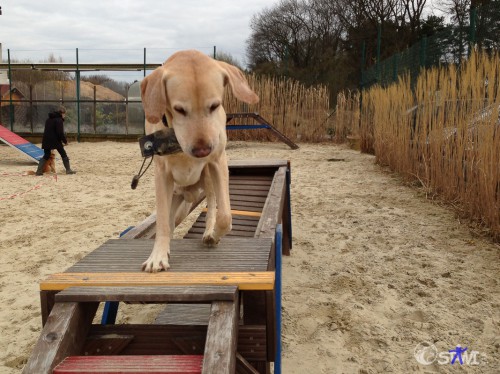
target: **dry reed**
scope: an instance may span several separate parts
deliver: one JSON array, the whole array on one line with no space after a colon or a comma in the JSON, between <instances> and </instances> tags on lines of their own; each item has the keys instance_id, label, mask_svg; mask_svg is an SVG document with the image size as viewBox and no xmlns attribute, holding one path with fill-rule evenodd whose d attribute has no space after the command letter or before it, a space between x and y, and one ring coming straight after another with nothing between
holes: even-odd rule
<instances>
[{"instance_id":1,"label":"dry reed","mask_svg":"<svg viewBox=\"0 0 500 374\"><path fill-rule=\"evenodd\" d=\"M347 92L340 92L337 96L337 102L334 119L334 127L335 141L340 143L352 140L358 140L360 135L359 120L360 120L359 113L359 104L360 96L359 92L345 91Z\"/></svg>"},{"instance_id":2,"label":"dry reed","mask_svg":"<svg viewBox=\"0 0 500 374\"><path fill-rule=\"evenodd\" d=\"M331 124L329 120L329 93L327 88L323 86L306 87L293 79L277 78L252 75L247 77L250 85L260 98L259 104L253 105L247 105L235 99L229 89L224 100L224 106L227 113L248 112L255 112L259 114L287 137L294 141L321 142L331 138ZM278 140L268 131L261 130L249 130L245 131L229 131L230 140L245 140L274 141ZM239 121L238 124L253 124L252 120L245 121Z\"/></svg>"},{"instance_id":3,"label":"dry reed","mask_svg":"<svg viewBox=\"0 0 500 374\"><path fill-rule=\"evenodd\" d=\"M402 77L398 83L385 88L376 86L363 93L360 134L363 151L374 151L378 163L387 166L411 179L418 179L426 188L428 192L439 194L443 199L453 204L465 215L478 222L491 233L494 238L500 241L500 122L499 117L500 95L500 58L498 54L491 56L481 52L475 52L459 67L451 65L422 71L412 90L409 77Z\"/></svg>"}]
</instances>

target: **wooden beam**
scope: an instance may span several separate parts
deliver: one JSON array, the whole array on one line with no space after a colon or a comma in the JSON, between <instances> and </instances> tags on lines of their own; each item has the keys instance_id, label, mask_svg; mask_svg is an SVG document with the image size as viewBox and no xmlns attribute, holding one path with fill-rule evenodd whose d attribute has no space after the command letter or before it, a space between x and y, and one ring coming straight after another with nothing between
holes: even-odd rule
<instances>
[{"instance_id":1,"label":"wooden beam","mask_svg":"<svg viewBox=\"0 0 500 374\"><path fill-rule=\"evenodd\" d=\"M286 173L287 167L282 166L276 172L264 206L261 219L257 228L255 236L261 238L270 238L274 240L276 225L280 223L286 192Z\"/></svg>"},{"instance_id":2,"label":"wooden beam","mask_svg":"<svg viewBox=\"0 0 500 374\"><path fill-rule=\"evenodd\" d=\"M74 356L66 358L54 371L54 374L70 374L74 373L99 374L138 373L144 374L148 373L165 374L179 373L186 374L197 374L201 373L202 355L143 355L131 356L113 355L111 356Z\"/></svg>"},{"instance_id":3,"label":"wooden beam","mask_svg":"<svg viewBox=\"0 0 500 374\"><path fill-rule=\"evenodd\" d=\"M274 290L274 285L275 275L273 271L255 272L177 272L167 271L156 273L135 272L115 273L58 273L51 275L40 283L40 290L45 291L61 291L69 287L86 286L97 287L107 287L111 286L120 287L126 287L169 286L220 285L232 285L237 286L241 290Z\"/></svg>"},{"instance_id":4,"label":"wooden beam","mask_svg":"<svg viewBox=\"0 0 500 374\"><path fill-rule=\"evenodd\" d=\"M101 353L108 349L106 345L109 337L125 337L133 336L132 341L119 353L123 355L139 355L150 354L154 355L185 354L203 354L206 340L208 322L211 311L211 305L209 305L204 325L180 325L144 324L106 325L94 324L88 334L85 345L81 353L90 355L94 355L97 347ZM255 367L254 362L265 361L267 357L266 346L266 325L240 325L238 331L238 344L237 351Z\"/></svg>"},{"instance_id":5,"label":"wooden beam","mask_svg":"<svg viewBox=\"0 0 500 374\"><path fill-rule=\"evenodd\" d=\"M259 372L242 356L238 353L236 353L236 357L237 361L236 366L237 364L237 373L240 374L259 374Z\"/></svg>"},{"instance_id":6,"label":"wooden beam","mask_svg":"<svg viewBox=\"0 0 500 374\"><path fill-rule=\"evenodd\" d=\"M94 316L97 310L98 303L56 303L49 316L38 341L23 371L23 374L29 374L52 373L53 368L66 357L72 355L79 354L91 325Z\"/></svg>"},{"instance_id":7,"label":"wooden beam","mask_svg":"<svg viewBox=\"0 0 500 374\"><path fill-rule=\"evenodd\" d=\"M236 349L238 338L239 300L232 302L216 302L212 303L211 314L209 321L204 354L202 374L211 374L215 373L226 374L234 374L236 367Z\"/></svg>"},{"instance_id":8,"label":"wooden beam","mask_svg":"<svg viewBox=\"0 0 500 374\"><path fill-rule=\"evenodd\" d=\"M261 167L268 168L274 168L276 169L282 166L287 166L289 162L288 160L278 159L232 159L228 161L228 165L230 169L237 169L239 168L244 169L263 168Z\"/></svg>"},{"instance_id":9,"label":"wooden beam","mask_svg":"<svg viewBox=\"0 0 500 374\"><path fill-rule=\"evenodd\" d=\"M151 215L130 230L121 237L123 239L134 239L139 238L148 237L152 235L156 232L156 213L152 213Z\"/></svg>"},{"instance_id":10,"label":"wooden beam","mask_svg":"<svg viewBox=\"0 0 500 374\"><path fill-rule=\"evenodd\" d=\"M238 215L255 217L259 217L261 216L261 212L248 211L238 210L231 210L231 214L234 215ZM203 208L202 211L206 213L208 210L207 208Z\"/></svg>"},{"instance_id":11,"label":"wooden beam","mask_svg":"<svg viewBox=\"0 0 500 374\"><path fill-rule=\"evenodd\" d=\"M236 286L193 286L189 287L171 286L161 286L149 287L70 287L58 293L55 297L55 302L104 302L108 301L129 302L162 303L171 302L192 303L210 303L213 301L235 301L238 290Z\"/></svg>"}]
</instances>

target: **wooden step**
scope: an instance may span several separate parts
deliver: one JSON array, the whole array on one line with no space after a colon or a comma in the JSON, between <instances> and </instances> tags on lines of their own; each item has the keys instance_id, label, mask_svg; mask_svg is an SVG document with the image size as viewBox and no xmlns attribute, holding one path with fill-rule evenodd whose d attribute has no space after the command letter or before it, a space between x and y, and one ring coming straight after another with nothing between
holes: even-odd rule
<instances>
[{"instance_id":1,"label":"wooden step","mask_svg":"<svg viewBox=\"0 0 500 374\"><path fill-rule=\"evenodd\" d=\"M150 273L141 272L129 273L58 273L51 275L40 284L40 291L61 291L69 287L89 286L108 287L169 286L219 285L232 285L237 286L241 290L274 290L275 273L271 271L260 272L168 272Z\"/></svg>"},{"instance_id":2,"label":"wooden step","mask_svg":"<svg viewBox=\"0 0 500 374\"><path fill-rule=\"evenodd\" d=\"M213 301L234 301L238 290L236 286L166 286L122 287L99 287L70 287L62 291L55 295L56 302L104 302L108 301L127 302L152 303L182 302L183 303L210 303Z\"/></svg>"},{"instance_id":3,"label":"wooden step","mask_svg":"<svg viewBox=\"0 0 500 374\"><path fill-rule=\"evenodd\" d=\"M176 374L197 374L201 373L203 360L203 355L163 355L121 356L70 356L63 360L53 371L54 374L72 374L76 373L85 374L98 373L102 374L123 373L132 374L153 373Z\"/></svg>"}]
</instances>

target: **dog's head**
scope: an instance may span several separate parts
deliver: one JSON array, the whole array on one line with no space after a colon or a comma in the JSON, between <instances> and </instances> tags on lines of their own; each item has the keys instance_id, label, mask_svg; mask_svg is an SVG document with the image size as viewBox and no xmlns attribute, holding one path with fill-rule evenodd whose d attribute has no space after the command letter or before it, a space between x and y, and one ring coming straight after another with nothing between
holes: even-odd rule
<instances>
[{"instance_id":1,"label":"dog's head","mask_svg":"<svg viewBox=\"0 0 500 374\"><path fill-rule=\"evenodd\" d=\"M141 82L141 96L146 118L146 132L150 133L159 129L158 124L161 124L163 115L167 117L168 123L173 129L184 153L199 158L208 156L213 150L225 145L226 137L226 114L223 108L222 103L225 86L229 85L234 95L240 100L250 104L257 103L259 99L249 86L242 72L237 68L229 64L215 60L200 52L192 50L179 52L173 55L160 67L155 70Z\"/></svg>"}]
</instances>

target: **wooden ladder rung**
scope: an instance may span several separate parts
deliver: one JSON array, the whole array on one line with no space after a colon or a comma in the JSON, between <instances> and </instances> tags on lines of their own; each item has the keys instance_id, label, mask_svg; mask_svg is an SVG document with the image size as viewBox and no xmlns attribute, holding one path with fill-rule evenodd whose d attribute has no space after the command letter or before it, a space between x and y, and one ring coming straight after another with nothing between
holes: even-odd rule
<instances>
[{"instance_id":1,"label":"wooden ladder rung","mask_svg":"<svg viewBox=\"0 0 500 374\"><path fill-rule=\"evenodd\" d=\"M197 374L201 373L203 359L203 355L146 355L124 356L70 356L63 360L53 371L54 374L65 374L84 373L89 374L93 373L108 374L118 373L137 374L149 373L178 374Z\"/></svg>"},{"instance_id":2,"label":"wooden ladder rung","mask_svg":"<svg viewBox=\"0 0 500 374\"><path fill-rule=\"evenodd\" d=\"M167 286L222 285L232 285L236 286L241 290L266 290L270 291L274 289L275 275L274 271L254 272L177 272L168 271L157 273L134 272L126 273L58 273L51 275L46 279L40 283L40 291L61 291L67 288L80 286L103 287L132 287Z\"/></svg>"},{"instance_id":3,"label":"wooden ladder rung","mask_svg":"<svg viewBox=\"0 0 500 374\"><path fill-rule=\"evenodd\" d=\"M134 287L99 287L77 286L68 288L55 295L55 302L105 302L109 301L128 302L163 303L173 302L188 303L210 303L213 301L234 301L238 290L237 286L156 286Z\"/></svg>"},{"instance_id":4,"label":"wooden ladder rung","mask_svg":"<svg viewBox=\"0 0 500 374\"><path fill-rule=\"evenodd\" d=\"M262 213L261 212L253 211L235 210L231 210L231 214L234 215L246 216L255 217L261 217ZM207 208L203 208L202 211L203 212L205 213L209 211L208 210Z\"/></svg>"}]
</instances>

